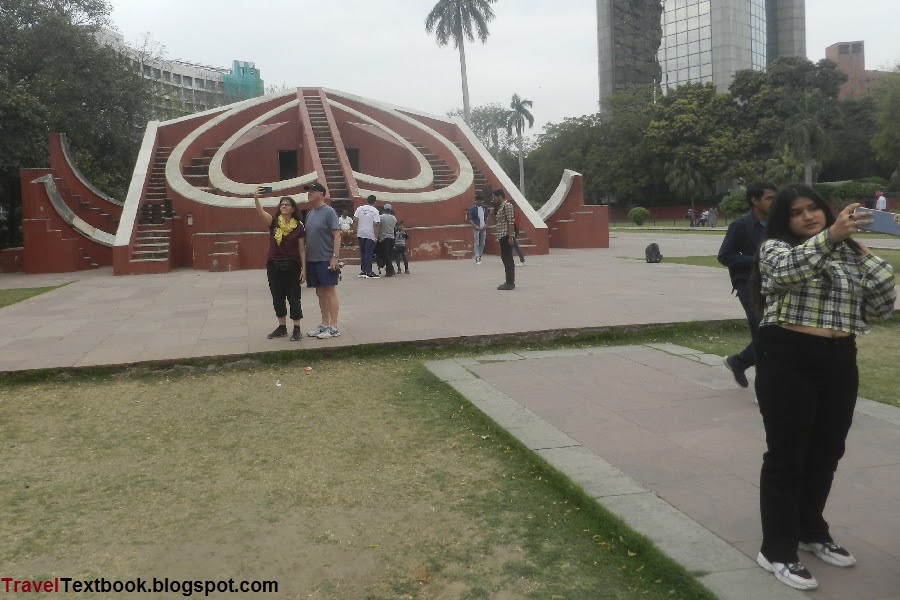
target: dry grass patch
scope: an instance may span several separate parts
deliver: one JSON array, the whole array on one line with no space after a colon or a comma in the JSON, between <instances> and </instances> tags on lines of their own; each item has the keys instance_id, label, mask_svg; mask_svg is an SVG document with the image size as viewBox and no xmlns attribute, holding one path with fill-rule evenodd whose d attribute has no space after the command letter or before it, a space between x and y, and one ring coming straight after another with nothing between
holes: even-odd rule
<instances>
[{"instance_id":1,"label":"dry grass patch","mask_svg":"<svg viewBox=\"0 0 900 600\"><path fill-rule=\"evenodd\" d=\"M314 363L311 374L301 370L306 363L145 376L77 377L69 381L1 385L0 473L0 572L31 578L70 576L271 579L279 581L279 598L551 598L701 598L712 597L643 540L603 514L463 400L412 359L343 359Z\"/></svg>"}]
</instances>

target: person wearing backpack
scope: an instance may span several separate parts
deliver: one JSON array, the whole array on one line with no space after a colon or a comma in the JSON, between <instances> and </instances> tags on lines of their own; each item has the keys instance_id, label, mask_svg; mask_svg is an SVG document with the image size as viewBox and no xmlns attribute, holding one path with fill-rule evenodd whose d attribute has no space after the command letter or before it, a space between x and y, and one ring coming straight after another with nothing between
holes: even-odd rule
<instances>
[{"instance_id":1,"label":"person wearing backpack","mask_svg":"<svg viewBox=\"0 0 900 600\"><path fill-rule=\"evenodd\" d=\"M751 335L751 341L740 353L725 357L724 362L739 386L745 388L749 386L745 371L756 364L756 346L760 317L754 307L749 284L755 255L765 237L766 223L770 206L776 195L777 187L771 183L757 183L747 189L746 198L751 211L734 220L729 226L716 259L728 269L733 288L745 312Z\"/></svg>"}]
</instances>

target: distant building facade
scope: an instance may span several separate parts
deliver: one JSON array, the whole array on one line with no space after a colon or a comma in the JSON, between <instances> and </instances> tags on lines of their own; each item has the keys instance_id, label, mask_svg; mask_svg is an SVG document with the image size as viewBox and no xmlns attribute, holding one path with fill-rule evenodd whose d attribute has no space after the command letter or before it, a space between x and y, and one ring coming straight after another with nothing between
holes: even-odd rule
<instances>
[{"instance_id":1,"label":"distant building facade","mask_svg":"<svg viewBox=\"0 0 900 600\"><path fill-rule=\"evenodd\" d=\"M153 56L144 50L133 48L125 44L124 36L110 30L101 30L96 37L101 43L111 47L130 60L133 69L152 82L156 95L154 118L169 119L264 95L264 83L254 63L234 60L231 69L213 67L177 60L170 60Z\"/></svg>"},{"instance_id":2,"label":"distant building facade","mask_svg":"<svg viewBox=\"0 0 900 600\"><path fill-rule=\"evenodd\" d=\"M599 76L600 98L642 85L665 89L687 82L713 82L721 92L727 90L735 73L743 69L764 70L769 63L782 56L806 56L805 29L805 0L597 0Z\"/></svg>"},{"instance_id":3,"label":"distant building facade","mask_svg":"<svg viewBox=\"0 0 900 600\"><path fill-rule=\"evenodd\" d=\"M875 86L879 80L888 75L887 71L865 70L865 50L863 41L853 41L836 43L826 48L826 58L837 64L838 70L847 75L848 79L840 88L838 98L839 100L850 99L860 99L872 94Z\"/></svg>"}]
</instances>

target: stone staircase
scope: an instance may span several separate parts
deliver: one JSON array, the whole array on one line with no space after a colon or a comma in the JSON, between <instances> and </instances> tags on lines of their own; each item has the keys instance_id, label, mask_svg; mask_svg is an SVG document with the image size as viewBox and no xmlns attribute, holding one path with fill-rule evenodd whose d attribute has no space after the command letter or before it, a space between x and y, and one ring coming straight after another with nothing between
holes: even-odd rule
<instances>
[{"instance_id":1,"label":"stone staircase","mask_svg":"<svg viewBox=\"0 0 900 600\"><path fill-rule=\"evenodd\" d=\"M450 259L463 260L472 258L474 256L472 246L473 242L471 239L467 241L463 240L454 239L442 242L442 256Z\"/></svg>"},{"instance_id":2,"label":"stone staircase","mask_svg":"<svg viewBox=\"0 0 900 600\"><path fill-rule=\"evenodd\" d=\"M172 203L167 194L165 184L165 165L173 149L172 147L158 147L156 154L146 192L138 209L138 225L129 261L133 263L159 263L159 267L169 262L171 231L170 221L173 216Z\"/></svg>"},{"instance_id":3,"label":"stone staircase","mask_svg":"<svg viewBox=\"0 0 900 600\"><path fill-rule=\"evenodd\" d=\"M456 180L457 175L447 164L444 160L440 158L432 152L424 145L411 140L406 140L423 155L433 170L434 178L434 190L448 187Z\"/></svg>"},{"instance_id":4,"label":"stone staircase","mask_svg":"<svg viewBox=\"0 0 900 600\"><path fill-rule=\"evenodd\" d=\"M481 193L484 197L486 202L490 201L493 191L493 189L488 179L472 160L470 155L466 151L462 144L458 142L454 142L454 145L465 155L472 167L474 175L474 187L476 193Z\"/></svg>"},{"instance_id":5,"label":"stone staircase","mask_svg":"<svg viewBox=\"0 0 900 600\"><path fill-rule=\"evenodd\" d=\"M208 254L209 258L209 272L221 272L237 270L240 268L239 261L239 241L231 239L215 241L212 245Z\"/></svg>"},{"instance_id":6,"label":"stone staircase","mask_svg":"<svg viewBox=\"0 0 900 600\"><path fill-rule=\"evenodd\" d=\"M112 205L96 206L85 200L83 196L72 190L58 177L54 177L56 188L68 207L79 217L91 226L108 233L115 233L119 222L119 217L108 211L117 209L120 213L121 209Z\"/></svg>"},{"instance_id":7,"label":"stone staircase","mask_svg":"<svg viewBox=\"0 0 900 600\"><path fill-rule=\"evenodd\" d=\"M353 204L349 196L349 188L338 155L332 132L321 97L317 95L306 95L304 99L311 123L319 157L324 172L325 184L331 198L331 205L340 214L343 209L353 212Z\"/></svg>"}]
</instances>

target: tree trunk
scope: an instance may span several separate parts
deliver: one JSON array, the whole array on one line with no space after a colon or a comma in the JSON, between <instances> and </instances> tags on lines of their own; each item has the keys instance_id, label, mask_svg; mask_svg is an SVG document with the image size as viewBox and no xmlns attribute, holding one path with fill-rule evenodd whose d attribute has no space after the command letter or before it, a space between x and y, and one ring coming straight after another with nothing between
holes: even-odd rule
<instances>
[{"instance_id":1,"label":"tree trunk","mask_svg":"<svg viewBox=\"0 0 900 600\"><path fill-rule=\"evenodd\" d=\"M469 95L467 80L467 73L464 43L464 39L461 34L458 38L458 45L460 57L461 75L463 99L463 103L464 119L467 125L471 126L470 112Z\"/></svg>"},{"instance_id":2,"label":"tree trunk","mask_svg":"<svg viewBox=\"0 0 900 600\"><path fill-rule=\"evenodd\" d=\"M525 195L524 163L523 142L521 134L518 134L518 150L519 172L519 189L523 196Z\"/></svg>"},{"instance_id":3,"label":"tree trunk","mask_svg":"<svg viewBox=\"0 0 900 600\"><path fill-rule=\"evenodd\" d=\"M812 186L813 182L813 161L808 159L809 160L804 161L804 183L809 186Z\"/></svg>"}]
</instances>

